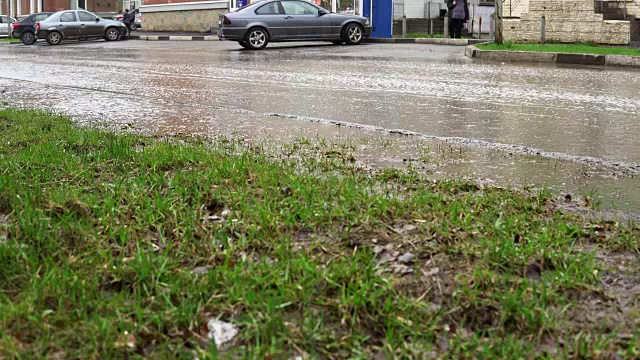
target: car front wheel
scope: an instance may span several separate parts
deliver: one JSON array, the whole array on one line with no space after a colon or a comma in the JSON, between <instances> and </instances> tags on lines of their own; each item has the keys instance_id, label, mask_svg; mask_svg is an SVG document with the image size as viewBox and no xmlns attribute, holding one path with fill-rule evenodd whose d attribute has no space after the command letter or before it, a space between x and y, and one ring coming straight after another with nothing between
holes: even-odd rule
<instances>
[{"instance_id":1,"label":"car front wheel","mask_svg":"<svg viewBox=\"0 0 640 360\"><path fill-rule=\"evenodd\" d=\"M360 44L363 38L363 34L364 34L363 30L361 26L357 24L349 24L344 28L343 38L346 43L350 45L356 45Z\"/></svg>"},{"instance_id":2,"label":"car front wheel","mask_svg":"<svg viewBox=\"0 0 640 360\"><path fill-rule=\"evenodd\" d=\"M246 44L248 49L256 50L260 50L266 47L268 43L268 35L265 29L261 28L253 28L246 34L245 39Z\"/></svg>"},{"instance_id":3,"label":"car front wheel","mask_svg":"<svg viewBox=\"0 0 640 360\"><path fill-rule=\"evenodd\" d=\"M113 41L118 40L119 36L120 38L120 33L118 29L114 28L108 28L105 34L105 39L108 41Z\"/></svg>"},{"instance_id":4,"label":"car front wheel","mask_svg":"<svg viewBox=\"0 0 640 360\"><path fill-rule=\"evenodd\" d=\"M46 37L46 40L49 45L59 45L62 39L62 38L61 34L55 31L51 31L53 32L48 33Z\"/></svg>"},{"instance_id":5,"label":"car front wheel","mask_svg":"<svg viewBox=\"0 0 640 360\"><path fill-rule=\"evenodd\" d=\"M35 43L37 39L36 38L34 33L32 32L26 32L22 34L21 39L22 43L26 45L31 45Z\"/></svg>"}]
</instances>

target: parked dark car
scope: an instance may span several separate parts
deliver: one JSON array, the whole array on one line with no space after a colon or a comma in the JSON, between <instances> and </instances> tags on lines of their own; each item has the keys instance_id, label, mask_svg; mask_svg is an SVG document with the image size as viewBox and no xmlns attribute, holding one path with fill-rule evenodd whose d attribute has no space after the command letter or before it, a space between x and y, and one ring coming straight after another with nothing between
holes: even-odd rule
<instances>
[{"instance_id":1,"label":"parked dark car","mask_svg":"<svg viewBox=\"0 0 640 360\"><path fill-rule=\"evenodd\" d=\"M221 16L219 22L219 39L236 41L243 47L256 50L265 48L269 42L296 41L330 41L336 44L346 43L352 45L358 44L370 35L372 30L369 19L361 16L335 14L306 1L298 0L266 0L241 8L236 11Z\"/></svg>"},{"instance_id":2,"label":"parked dark car","mask_svg":"<svg viewBox=\"0 0 640 360\"><path fill-rule=\"evenodd\" d=\"M20 38L22 42L26 45L30 45L34 44L37 40L36 35L36 22L42 21L46 19L54 13L50 12L44 12L30 15L24 19L18 22L13 24L13 37Z\"/></svg>"},{"instance_id":3,"label":"parked dark car","mask_svg":"<svg viewBox=\"0 0 640 360\"><path fill-rule=\"evenodd\" d=\"M116 21L103 19L92 13L85 11L66 10L55 13L43 21L37 22L36 26L38 39L45 39L51 45L58 45L62 40L71 39L75 39L82 40L103 38L108 41L113 41L128 37L129 32L126 26L122 23Z\"/></svg>"}]
</instances>

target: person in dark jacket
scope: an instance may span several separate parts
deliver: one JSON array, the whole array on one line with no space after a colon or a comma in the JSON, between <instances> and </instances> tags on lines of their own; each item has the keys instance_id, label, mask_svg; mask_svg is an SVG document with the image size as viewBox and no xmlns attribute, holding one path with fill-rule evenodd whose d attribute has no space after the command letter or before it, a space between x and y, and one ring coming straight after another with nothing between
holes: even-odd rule
<instances>
[{"instance_id":1,"label":"person in dark jacket","mask_svg":"<svg viewBox=\"0 0 640 360\"><path fill-rule=\"evenodd\" d=\"M125 9L125 11L123 15L123 23L129 28L130 25L132 21L131 18L132 17L129 11L129 9Z\"/></svg>"},{"instance_id":2,"label":"person in dark jacket","mask_svg":"<svg viewBox=\"0 0 640 360\"><path fill-rule=\"evenodd\" d=\"M462 30L465 22L469 20L469 13L467 0L447 0L448 13L449 21L449 32L451 38L461 38Z\"/></svg>"}]
</instances>

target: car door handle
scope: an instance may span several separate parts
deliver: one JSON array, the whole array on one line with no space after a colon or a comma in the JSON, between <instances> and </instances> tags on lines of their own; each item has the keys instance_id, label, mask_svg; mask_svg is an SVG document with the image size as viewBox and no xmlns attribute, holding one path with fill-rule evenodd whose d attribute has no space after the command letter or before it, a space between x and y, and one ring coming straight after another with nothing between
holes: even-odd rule
<instances>
[{"instance_id":1,"label":"car door handle","mask_svg":"<svg viewBox=\"0 0 640 360\"><path fill-rule=\"evenodd\" d=\"M285 16L285 19L292 19L292 16Z\"/></svg>"}]
</instances>

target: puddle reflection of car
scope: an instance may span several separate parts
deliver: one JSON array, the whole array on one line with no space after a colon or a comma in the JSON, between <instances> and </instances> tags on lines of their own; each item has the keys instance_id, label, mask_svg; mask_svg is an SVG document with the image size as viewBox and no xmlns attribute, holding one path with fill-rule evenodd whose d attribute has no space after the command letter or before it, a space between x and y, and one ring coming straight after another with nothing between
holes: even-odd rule
<instances>
[{"instance_id":1,"label":"puddle reflection of car","mask_svg":"<svg viewBox=\"0 0 640 360\"><path fill-rule=\"evenodd\" d=\"M36 36L36 24L38 21L42 21L46 19L54 13L50 12L46 12L44 13L40 13L32 14L22 20L18 22L13 24L13 30L12 35L14 38L18 38L26 45L31 45L35 43L37 39Z\"/></svg>"},{"instance_id":2,"label":"puddle reflection of car","mask_svg":"<svg viewBox=\"0 0 640 360\"><path fill-rule=\"evenodd\" d=\"M2 15L0 15L0 36L9 36L10 26L14 23L18 21L14 18L8 16Z\"/></svg>"},{"instance_id":3,"label":"puddle reflection of car","mask_svg":"<svg viewBox=\"0 0 640 360\"><path fill-rule=\"evenodd\" d=\"M86 11L72 11L62 11L55 13L43 21L38 22L36 26L38 39L44 39L51 45L59 45L63 40L72 39L85 40L103 38L108 41L114 41L128 36L129 32L127 28L124 24L117 21L103 19L93 14Z\"/></svg>"},{"instance_id":4,"label":"puddle reflection of car","mask_svg":"<svg viewBox=\"0 0 640 360\"><path fill-rule=\"evenodd\" d=\"M138 29L142 28L142 16L139 12L139 9L135 9L129 11L130 14L134 14L135 18L134 22L130 24L129 25L129 30L131 31L135 31ZM118 14L113 17L113 20L121 22L124 22L124 14Z\"/></svg>"},{"instance_id":5,"label":"puddle reflection of car","mask_svg":"<svg viewBox=\"0 0 640 360\"><path fill-rule=\"evenodd\" d=\"M368 19L361 16L335 14L308 2L300 0L265 0L241 8L234 12L223 15L219 18L218 35L221 40L237 41L244 48L257 50L262 49L270 42L301 41L329 41L335 44L346 43L352 45L357 45L370 35L372 28Z\"/></svg>"}]
</instances>

